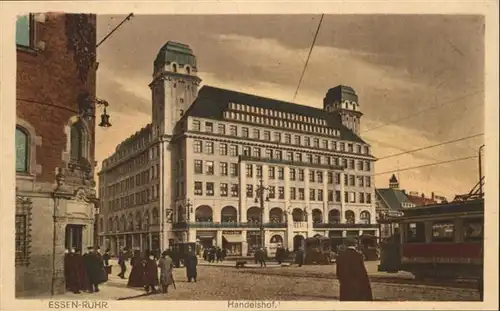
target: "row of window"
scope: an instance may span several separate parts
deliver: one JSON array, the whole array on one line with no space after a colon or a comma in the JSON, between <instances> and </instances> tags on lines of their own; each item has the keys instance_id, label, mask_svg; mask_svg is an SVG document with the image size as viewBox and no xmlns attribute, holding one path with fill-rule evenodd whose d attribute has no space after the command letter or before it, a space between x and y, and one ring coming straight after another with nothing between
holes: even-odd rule
<instances>
[{"instance_id":1,"label":"row of window","mask_svg":"<svg viewBox=\"0 0 500 311\"><path fill-rule=\"evenodd\" d=\"M124 193L130 190L132 190L136 187L140 187L149 184L153 180L159 179L159 164L151 167L147 170L141 172L137 174L119 182L108 186L108 192L104 195L115 196Z\"/></svg>"},{"instance_id":2,"label":"row of window","mask_svg":"<svg viewBox=\"0 0 500 311\"><path fill-rule=\"evenodd\" d=\"M109 180L114 180L118 179L122 176L133 172L145 166L153 160L159 156L159 145L158 148L150 148L149 151L145 151L140 154L133 159L129 160L124 163L109 170L106 175Z\"/></svg>"},{"instance_id":3,"label":"row of window","mask_svg":"<svg viewBox=\"0 0 500 311\"><path fill-rule=\"evenodd\" d=\"M276 143L280 143L297 146L312 147L316 149L320 149L345 152L363 154L369 155L369 146L363 146L359 144L340 142L333 140L314 138L308 136L294 135L288 133L284 133L276 131L272 133L268 130L263 130L256 128L251 128L251 137L250 134L250 128L243 126L240 128L236 125L229 125L228 132L225 124L218 123L217 133L223 135L229 134L231 136L246 138L251 138L257 140L262 140ZM204 127L204 132L210 133L214 133L215 131L213 122L205 122ZM201 131L201 122L198 120L193 120L193 131Z\"/></svg>"},{"instance_id":4,"label":"row of window","mask_svg":"<svg viewBox=\"0 0 500 311\"><path fill-rule=\"evenodd\" d=\"M119 219L117 215L113 218L108 218L107 225L107 232L122 232L138 230L147 230L150 224L149 217L149 213L145 213L144 220L141 216L140 212L137 212L135 219L133 217L131 213L127 218L123 214ZM154 208L151 213L152 219L151 224L156 225L160 223L158 209ZM99 231L104 233L104 222L102 217L99 222Z\"/></svg>"},{"instance_id":5,"label":"row of window","mask_svg":"<svg viewBox=\"0 0 500 311\"><path fill-rule=\"evenodd\" d=\"M456 230L454 221L438 221L433 223L432 224L432 231L431 242L453 242L455 238ZM484 236L484 224L482 219L468 219L463 221L463 226L461 229L461 239L466 242L479 241L483 240ZM409 223L404 226L405 233L405 239L407 243L426 243L426 226L424 222L416 222L414 223Z\"/></svg>"},{"instance_id":6,"label":"row of window","mask_svg":"<svg viewBox=\"0 0 500 311\"><path fill-rule=\"evenodd\" d=\"M344 185L364 187L371 187L371 176L358 176L345 174L344 177ZM198 174L215 175L215 161L205 161L196 159L194 162L194 173ZM239 174L238 163L219 162L219 176L225 176L238 177ZM268 168L268 178L274 180L274 179L283 180L285 179L285 168L280 166L276 167L270 165ZM259 178L263 177L263 165L246 164L246 177L253 177L254 175ZM289 179L292 181L305 181L304 169L289 168ZM310 170L309 173L308 180L311 182L324 183L324 172L320 170ZM326 176L328 184L340 184L340 173L331 172L327 172Z\"/></svg>"},{"instance_id":7,"label":"row of window","mask_svg":"<svg viewBox=\"0 0 500 311\"><path fill-rule=\"evenodd\" d=\"M134 207L138 205L148 204L149 203L158 200L160 193L158 184L150 188L143 190L139 192L111 200L108 202L110 211L115 211L120 210L125 208Z\"/></svg>"},{"instance_id":8,"label":"row of window","mask_svg":"<svg viewBox=\"0 0 500 311\"><path fill-rule=\"evenodd\" d=\"M242 146L242 153L240 153L240 146L236 144L219 143L219 156L227 156L236 157L240 155L247 156L251 156L256 158L260 158L291 161L315 164L336 165L345 167L352 170L356 169L360 171L371 171L370 161L366 160L358 160L328 156L315 155L308 153L296 152L288 151L284 152L280 150L270 148L266 148L264 156L261 152L263 148L259 147ZM195 140L193 144L193 152L211 155L215 154L214 149L215 143L210 141Z\"/></svg>"},{"instance_id":9,"label":"row of window","mask_svg":"<svg viewBox=\"0 0 500 311\"><path fill-rule=\"evenodd\" d=\"M309 189L309 201L325 201L325 199L329 202L341 202L341 191L328 190L326 199L324 196L324 189ZM371 204L372 200L371 193L344 191L344 203L354 203ZM194 195L199 196L215 196L215 182L205 182L205 188L202 181L194 181ZM219 196L224 197L239 197L239 184L219 183ZM285 187L281 186L268 186L267 198L285 200ZM306 197L305 188L290 187L290 200L305 200ZM257 187L251 184L246 184L246 198L255 198Z\"/></svg>"}]
</instances>

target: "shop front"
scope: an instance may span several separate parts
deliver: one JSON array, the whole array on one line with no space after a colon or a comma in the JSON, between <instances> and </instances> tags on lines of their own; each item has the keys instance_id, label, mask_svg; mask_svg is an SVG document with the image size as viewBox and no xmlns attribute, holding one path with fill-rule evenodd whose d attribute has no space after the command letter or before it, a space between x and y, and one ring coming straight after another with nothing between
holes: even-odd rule
<instances>
[{"instance_id":1,"label":"shop front","mask_svg":"<svg viewBox=\"0 0 500 311\"><path fill-rule=\"evenodd\" d=\"M247 252L248 256L253 256L255 252L256 249L261 246L261 238L260 231L247 231L247 240L248 250Z\"/></svg>"},{"instance_id":2,"label":"shop front","mask_svg":"<svg viewBox=\"0 0 500 311\"><path fill-rule=\"evenodd\" d=\"M223 231L222 234L223 236L222 247L226 249L227 251L227 255L230 256L241 256L242 254L242 246L244 241L243 239L242 232L240 231Z\"/></svg>"},{"instance_id":3,"label":"shop front","mask_svg":"<svg viewBox=\"0 0 500 311\"><path fill-rule=\"evenodd\" d=\"M197 231L196 235L196 239L202 247L203 249L207 249L210 248L215 245L216 235L216 231Z\"/></svg>"}]
</instances>

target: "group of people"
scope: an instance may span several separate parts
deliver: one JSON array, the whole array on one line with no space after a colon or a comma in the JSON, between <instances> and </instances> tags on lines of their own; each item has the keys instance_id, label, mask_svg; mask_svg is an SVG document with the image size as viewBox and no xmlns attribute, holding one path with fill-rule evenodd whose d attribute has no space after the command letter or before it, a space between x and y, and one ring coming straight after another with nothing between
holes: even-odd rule
<instances>
[{"instance_id":1,"label":"group of people","mask_svg":"<svg viewBox=\"0 0 500 311\"><path fill-rule=\"evenodd\" d=\"M144 288L147 293L158 293L158 286L162 293L168 293L168 289L172 284L175 289L175 281L173 277L174 261L173 259L174 255L172 250L165 250L158 259L155 252L146 251L144 255L136 249L131 257L129 251L124 250L119 254L118 261L120 268L119 278L125 278L126 269L126 261L130 258L131 270L128 279L127 287ZM197 276L197 257L193 251L189 251L183 259L183 261L186 271L188 282L192 281L196 282Z\"/></svg>"},{"instance_id":2,"label":"group of people","mask_svg":"<svg viewBox=\"0 0 500 311\"><path fill-rule=\"evenodd\" d=\"M99 247L88 247L87 251L82 255L81 250L73 248L70 250L66 249L64 257L64 272L66 287L66 289L78 294L84 291L91 293L99 292L99 285L107 281L108 275L106 268L109 264L109 255L107 251L102 255Z\"/></svg>"},{"instance_id":3,"label":"group of people","mask_svg":"<svg viewBox=\"0 0 500 311\"><path fill-rule=\"evenodd\" d=\"M203 252L203 259L211 263L216 262L223 262L227 255L227 249L213 246L212 247L204 249Z\"/></svg>"}]
</instances>

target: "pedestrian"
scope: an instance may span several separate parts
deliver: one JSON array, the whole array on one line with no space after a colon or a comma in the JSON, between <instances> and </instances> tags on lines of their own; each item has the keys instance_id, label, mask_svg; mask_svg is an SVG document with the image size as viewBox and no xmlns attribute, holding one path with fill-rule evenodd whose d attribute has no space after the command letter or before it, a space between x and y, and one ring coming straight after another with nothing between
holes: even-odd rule
<instances>
[{"instance_id":1,"label":"pedestrian","mask_svg":"<svg viewBox=\"0 0 500 311\"><path fill-rule=\"evenodd\" d=\"M102 263L97 253L97 250L93 251L93 247L88 247L88 253L84 257L84 262L86 273L88 277L88 281L89 291L91 293L95 292L99 292L99 285L102 281Z\"/></svg>"},{"instance_id":2,"label":"pedestrian","mask_svg":"<svg viewBox=\"0 0 500 311\"><path fill-rule=\"evenodd\" d=\"M144 269L140 252L137 249L130 261L131 265L131 271L129 277L127 286L130 287L142 287L144 286L143 281L143 277Z\"/></svg>"},{"instance_id":3,"label":"pedestrian","mask_svg":"<svg viewBox=\"0 0 500 311\"><path fill-rule=\"evenodd\" d=\"M302 248L303 247L299 247L297 251L296 252L296 257L295 261L298 265L298 267L302 267L302 266L304 263L304 252Z\"/></svg>"},{"instance_id":4,"label":"pedestrian","mask_svg":"<svg viewBox=\"0 0 500 311\"><path fill-rule=\"evenodd\" d=\"M158 267L155 259L155 255L154 252L149 252L148 256L145 260L143 278L143 282L145 290L149 293L150 292L153 294L157 293L157 291L156 287L158 284Z\"/></svg>"},{"instance_id":5,"label":"pedestrian","mask_svg":"<svg viewBox=\"0 0 500 311\"><path fill-rule=\"evenodd\" d=\"M258 261L260 265L261 269L263 267L266 267L266 254L264 249L263 248L259 248L257 252Z\"/></svg>"},{"instance_id":6,"label":"pedestrian","mask_svg":"<svg viewBox=\"0 0 500 311\"><path fill-rule=\"evenodd\" d=\"M76 293L80 293L80 291L87 290L88 290L89 285L88 284L88 278L85 267L84 259L80 249L75 249L74 262L75 275L74 278L74 289Z\"/></svg>"},{"instance_id":7,"label":"pedestrian","mask_svg":"<svg viewBox=\"0 0 500 311\"><path fill-rule=\"evenodd\" d=\"M64 270L65 274L66 288L76 294L79 294L81 289L83 289L79 281L80 277L80 271L79 271L77 255L75 249L71 249L71 251L65 254L64 263Z\"/></svg>"},{"instance_id":8,"label":"pedestrian","mask_svg":"<svg viewBox=\"0 0 500 311\"><path fill-rule=\"evenodd\" d=\"M120 272L118 275L120 278L125 279L126 267L126 252L125 250L121 250L118 257L118 264L120 267Z\"/></svg>"},{"instance_id":9,"label":"pedestrian","mask_svg":"<svg viewBox=\"0 0 500 311\"><path fill-rule=\"evenodd\" d=\"M161 289L163 293L167 293L168 291L168 286L173 284L173 261L171 257L170 258L171 252L169 251L164 251L158 263L158 266L160 270L160 283Z\"/></svg>"},{"instance_id":10,"label":"pedestrian","mask_svg":"<svg viewBox=\"0 0 500 311\"><path fill-rule=\"evenodd\" d=\"M196 284L197 280L197 258L196 256L190 247L186 256L184 264L186 268L186 272L188 281L190 283L192 279Z\"/></svg>"},{"instance_id":11,"label":"pedestrian","mask_svg":"<svg viewBox=\"0 0 500 311\"><path fill-rule=\"evenodd\" d=\"M345 243L347 248L339 253L336 260L336 272L340 285L340 293L339 295L340 301L372 301L373 299L371 287L364 261L363 254L356 250L356 241L352 239L348 239Z\"/></svg>"}]
</instances>

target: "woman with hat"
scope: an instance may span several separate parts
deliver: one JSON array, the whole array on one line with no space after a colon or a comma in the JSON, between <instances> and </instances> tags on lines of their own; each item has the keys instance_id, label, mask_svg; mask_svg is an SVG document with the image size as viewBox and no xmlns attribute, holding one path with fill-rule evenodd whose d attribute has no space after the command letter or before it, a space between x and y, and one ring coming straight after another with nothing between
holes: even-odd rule
<instances>
[{"instance_id":1,"label":"woman with hat","mask_svg":"<svg viewBox=\"0 0 500 311\"><path fill-rule=\"evenodd\" d=\"M164 251L162 254L160 259L158 263L158 266L160 270L160 283L163 294L168 292L168 286L173 284L174 283L173 276L172 271L173 273L173 261L170 255L170 251Z\"/></svg>"},{"instance_id":2,"label":"woman with hat","mask_svg":"<svg viewBox=\"0 0 500 311\"><path fill-rule=\"evenodd\" d=\"M348 239L344 242L347 248L339 253L336 260L336 272L340 285L340 301L371 301L373 300L371 287L366 268L364 264L364 258L362 253L358 252L356 248L357 242L355 239Z\"/></svg>"},{"instance_id":3,"label":"woman with hat","mask_svg":"<svg viewBox=\"0 0 500 311\"><path fill-rule=\"evenodd\" d=\"M155 259L155 255L154 252L149 252L148 257L145 261L144 272L144 277L143 282L146 292L156 293L157 292L156 287L158 284L158 267Z\"/></svg>"}]
</instances>

